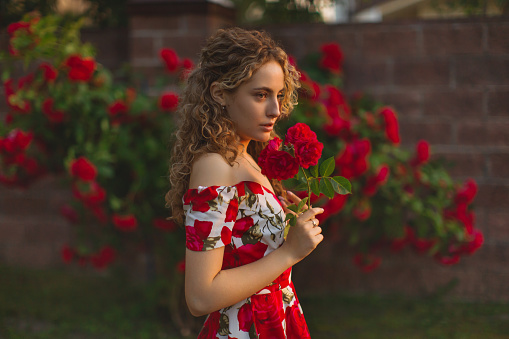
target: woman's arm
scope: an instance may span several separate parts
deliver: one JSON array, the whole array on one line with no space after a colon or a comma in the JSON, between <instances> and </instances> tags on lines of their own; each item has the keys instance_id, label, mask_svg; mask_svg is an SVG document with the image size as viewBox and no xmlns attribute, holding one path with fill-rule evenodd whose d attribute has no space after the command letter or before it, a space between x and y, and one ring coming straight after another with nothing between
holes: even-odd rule
<instances>
[{"instance_id":1,"label":"woman's arm","mask_svg":"<svg viewBox=\"0 0 509 339\"><path fill-rule=\"evenodd\" d=\"M281 273L308 255L323 239L320 227L313 227L311 220L315 215L323 212L322 208L313 208L303 213L297 220L297 224L291 228L283 245L266 256L252 263L231 269L221 270L224 252L224 247L206 251L198 252L187 249L186 254L185 291L187 304L192 314L196 316L204 315L234 304L254 294L276 279ZM222 161L227 167L217 163L218 158L209 156L202 161L198 161L193 168L190 185L193 189L199 185L206 186L213 185L208 181L213 180L216 185L231 185L236 183L234 178L232 183L231 167Z\"/></svg>"}]
</instances>

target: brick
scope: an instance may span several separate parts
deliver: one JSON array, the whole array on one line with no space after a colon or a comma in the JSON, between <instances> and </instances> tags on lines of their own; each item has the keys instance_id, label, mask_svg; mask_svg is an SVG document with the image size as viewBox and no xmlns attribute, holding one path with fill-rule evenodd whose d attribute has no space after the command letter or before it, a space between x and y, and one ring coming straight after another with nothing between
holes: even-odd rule
<instances>
[{"instance_id":1,"label":"brick","mask_svg":"<svg viewBox=\"0 0 509 339\"><path fill-rule=\"evenodd\" d=\"M509 117L509 90L500 90L496 91L492 91L488 92L488 114L491 116L502 116Z\"/></svg>"},{"instance_id":2,"label":"brick","mask_svg":"<svg viewBox=\"0 0 509 339\"><path fill-rule=\"evenodd\" d=\"M0 218L0 243L5 244L19 244L24 242L25 238L25 225L23 222L12 220L14 219L7 217L3 212Z\"/></svg>"},{"instance_id":3,"label":"brick","mask_svg":"<svg viewBox=\"0 0 509 339\"><path fill-rule=\"evenodd\" d=\"M158 51L155 50L154 42L153 38L143 37L138 37L140 38L132 37L130 43L130 55L131 61L135 61L138 59L148 59L159 58Z\"/></svg>"},{"instance_id":4,"label":"brick","mask_svg":"<svg viewBox=\"0 0 509 339\"><path fill-rule=\"evenodd\" d=\"M97 61L109 69L115 70L119 68L128 61L129 56L128 39L128 31L124 28L109 28L93 29L90 28L81 30L81 37L83 42L89 42L94 46L97 53L96 58Z\"/></svg>"},{"instance_id":5,"label":"brick","mask_svg":"<svg viewBox=\"0 0 509 339\"><path fill-rule=\"evenodd\" d=\"M71 238L71 225L66 222L60 215L56 215L52 218L48 218L36 220L37 222L25 223L25 240L27 244L37 244L60 243L68 242Z\"/></svg>"},{"instance_id":6,"label":"brick","mask_svg":"<svg viewBox=\"0 0 509 339\"><path fill-rule=\"evenodd\" d=\"M345 79L344 84L345 90L350 91L360 90L377 87L384 87L389 85L388 80L388 66L386 61L382 60L371 60L347 60L344 64L344 71Z\"/></svg>"},{"instance_id":7,"label":"brick","mask_svg":"<svg viewBox=\"0 0 509 339\"><path fill-rule=\"evenodd\" d=\"M445 160L450 166L447 167L449 174L453 176L462 177L481 177L485 176L486 170L486 157L484 154L474 153L440 153L438 154L432 154L432 158L436 159L436 158ZM431 145L431 150L433 153L433 148Z\"/></svg>"},{"instance_id":8,"label":"brick","mask_svg":"<svg viewBox=\"0 0 509 339\"><path fill-rule=\"evenodd\" d=\"M458 122L458 143L464 145L487 146L505 146L509 145L509 133L507 132L509 128L509 122L493 122L490 121L486 122Z\"/></svg>"},{"instance_id":9,"label":"brick","mask_svg":"<svg viewBox=\"0 0 509 339\"><path fill-rule=\"evenodd\" d=\"M483 30L481 25L472 24L459 25L455 24L446 23L444 24L428 26L423 24L423 49L425 54L429 56L463 54L479 54L483 52Z\"/></svg>"},{"instance_id":10,"label":"brick","mask_svg":"<svg viewBox=\"0 0 509 339\"><path fill-rule=\"evenodd\" d=\"M457 86L501 85L507 85L509 82L509 58L503 57L485 56L487 57L472 57L458 58L456 62L456 80Z\"/></svg>"},{"instance_id":11,"label":"brick","mask_svg":"<svg viewBox=\"0 0 509 339\"><path fill-rule=\"evenodd\" d=\"M194 35L190 36L167 37L163 38L163 47L173 48L179 56L184 57L188 57L196 60L198 55L201 49L205 44L206 37L199 35Z\"/></svg>"},{"instance_id":12,"label":"brick","mask_svg":"<svg viewBox=\"0 0 509 339\"><path fill-rule=\"evenodd\" d=\"M487 43L488 47L488 52L491 54L498 54L498 53L507 55L509 52L509 25L506 21L506 23L497 22L497 23L488 24L488 39Z\"/></svg>"},{"instance_id":13,"label":"brick","mask_svg":"<svg viewBox=\"0 0 509 339\"><path fill-rule=\"evenodd\" d=\"M509 210L509 186L501 184L484 184L479 186L478 193L474 201L475 206L488 207L492 208L495 206L499 209Z\"/></svg>"},{"instance_id":14,"label":"brick","mask_svg":"<svg viewBox=\"0 0 509 339\"><path fill-rule=\"evenodd\" d=\"M135 32L137 30L157 30L174 31L180 29L181 22L178 17L172 16L149 16L131 15L129 23L131 32Z\"/></svg>"},{"instance_id":15,"label":"brick","mask_svg":"<svg viewBox=\"0 0 509 339\"><path fill-rule=\"evenodd\" d=\"M387 92L378 93L374 93L373 97L381 102L386 105L393 106L399 117L417 117L421 116L422 112L422 106L423 96L421 92L417 91L413 91L402 91L386 93Z\"/></svg>"},{"instance_id":16,"label":"brick","mask_svg":"<svg viewBox=\"0 0 509 339\"><path fill-rule=\"evenodd\" d=\"M496 154L489 154L490 168L490 176L492 177L505 178L509 178L509 153L500 153Z\"/></svg>"},{"instance_id":17,"label":"brick","mask_svg":"<svg viewBox=\"0 0 509 339\"><path fill-rule=\"evenodd\" d=\"M423 93L423 116L431 116L451 118L455 118L469 116L482 116L483 110L482 106L483 100L483 92L479 90L469 90L461 91L432 91Z\"/></svg>"},{"instance_id":18,"label":"brick","mask_svg":"<svg viewBox=\"0 0 509 339\"><path fill-rule=\"evenodd\" d=\"M450 69L449 60L444 58L435 58L433 59L395 59L394 66L394 84L398 86L424 86L449 85L450 79Z\"/></svg>"},{"instance_id":19,"label":"brick","mask_svg":"<svg viewBox=\"0 0 509 339\"><path fill-rule=\"evenodd\" d=\"M408 145L413 145L421 139L425 139L432 144L452 144L452 128L451 124L443 122L436 122L432 121L424 122L415 122L400 120L400 134L402 143Z\"/></svg>"},{"instance_id":20,"label":"brick","mask_svg":"<svg viewBox=\"0 0 509 339\"><path fill-rule=\"evenodd\" d=\"M395 56L414 56L418 54L417 36L417 32L409 27L401 28L396 26L392 27L386 27L379 25L381 26L372 26L361 31L362 41L362 54L364 57L375 58Z\"/></svg>"},{"instance_id":21,"label":"brick","mask_svg":"<svg viewBox=\"0 0 509 339\"><path fill-rule=\"evenodd\" d=\"M487 213L486 222L485 228L487 229L487 236L491 239L501 242L509 242L509 222L508 224L509 216L509 211L505 210L506 211L490 211L490 213Z\"/></svg>"},{"instance_id":22,"label":"brick","mask_svg":"<svg viewBox=\"0 0 509 339\"><path fill-rule=\"evenodd\" d=\"M5 246L4 251L4 259L6 264L11 265L20 265L25 267L38 268L47 268L55 265L58 261L59 251L55 245L41 244L28 245L24 244L25 245L15 245Z\"/></svg>"}]
</instances>

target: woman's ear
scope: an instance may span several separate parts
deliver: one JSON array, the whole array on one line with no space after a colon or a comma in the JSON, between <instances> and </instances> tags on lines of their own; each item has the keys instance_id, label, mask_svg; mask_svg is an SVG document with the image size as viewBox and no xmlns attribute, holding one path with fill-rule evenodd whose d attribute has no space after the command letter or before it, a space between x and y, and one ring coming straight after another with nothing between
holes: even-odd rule
<instances>
[{"instance_id":1,"label":"woman's ear","mask_svg":"<svg viewBox=\"0 0 509 339\"><path fill-rule=\"evenodd\" d=\"M222 106L225 106L226 104L225 96L224 92L220 87L219 83L217 82L213 82L210 87L210 92L212 99L218 103Z\"/></svg>"}]
</instances>

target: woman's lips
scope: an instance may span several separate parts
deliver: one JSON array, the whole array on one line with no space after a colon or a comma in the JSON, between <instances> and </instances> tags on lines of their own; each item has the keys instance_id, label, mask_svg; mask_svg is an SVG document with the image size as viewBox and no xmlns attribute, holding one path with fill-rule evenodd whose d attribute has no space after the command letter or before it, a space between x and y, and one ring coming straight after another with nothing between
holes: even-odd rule
<instances>
[{"instance_id":1,"label":"woman's lips","mask_svg":"<svg viewBox=\"0 0 509 339\"><path fill-rule=\"evenodd\" d=\"M266 125L261 125L262 129L267 132L269 132L273 130L273 128L274 124L264 124Z\"/></svg>"}]
</instances>

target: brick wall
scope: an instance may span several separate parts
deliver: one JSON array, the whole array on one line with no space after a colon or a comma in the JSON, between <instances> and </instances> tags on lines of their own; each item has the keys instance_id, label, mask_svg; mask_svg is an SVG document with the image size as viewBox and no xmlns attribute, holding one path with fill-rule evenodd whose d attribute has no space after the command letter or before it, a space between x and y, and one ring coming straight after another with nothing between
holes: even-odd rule
<instances>
[{"instance_id":1,"label":"brick wall","mask_svg":"<svg viewBox=\"0 0 509 339\"><path fill-rule=\"evenodd\" d=\"M370 274L359 273L351 263L352 253L339 248L337 243L327 242L295 269L295 281L306 290L326 289L334 290L397 292L402 291L413 294L431 293L439 287L457 280L457 285L452 291L451 296L473 299L509 300L508 270L509 245L509 18L487 20L464 20L344 25L333 26L315 25L277 26L266 28L297 58L306 54L308 50L315 51L325 42L335 41L341 44L345 54L345 91L350 94L359 91L368 92L383 102L394 106L399 114L403 147L413 147L420 138L430 141L435 156L444 158L455 165L450 172L458 181L472 177L479 183L479 193L475 200L476 226L484 232L486 245L473 256L463 258L460 264L452 267L441 267L429 258L416 255L410 251L396 255L388 255L380 269Z\"/></svg>"},{"instance_id":2,"label":"brick wall","mask_svg":"<svg viewBox=\"0 0 509 339\"><path fill-rule=\"evenodd\" d=\"M411 294L431 293L441 286L457 281L451 295L465 299L490 300L509 300L509 271L506 267L509 257L509 113L509 18L499 19L339 25L329 26L319 24L274 26L264 27L292 54L299 58L311 51L317 51L322 43L332 41L340 43L345 54L345 92L364 91L395 107L399 114L403 147L412 147L418 139L424 138L431 142L433 153L454 162L456 166L451 172L457 180L473 177L481 185L475 202L476 224L486 235L485 245L473 257L464 257L459 265L442 268L431 259L408 251L398 255L388 255L380 269L370 274L360 273L351 263L351 253L330 240L324 242L317 250L294 269L294 281L303 292L322 291L352 291L405 292ZM99 47L99 61L113 66L126 59L142 77L142 85L152 85L153 76L163 71L157 54L161 47L173 47L182 56L195 59L205 38L216 29L233 23L233 11L209 3L199 8L194 5L186 7L177 1L181 7L154 8L142 2L132 4L130 26L124 43L117 33L109 36L117 39L113 45L95 40L106 34L87 32L87 38ZM72 233L58 216L58 206L67 196L51 177L25 191L10 190L0 187L0 262L45 267L59 264L58 253L59 243L70 239Z\"/></svg>"}]
</instances>

